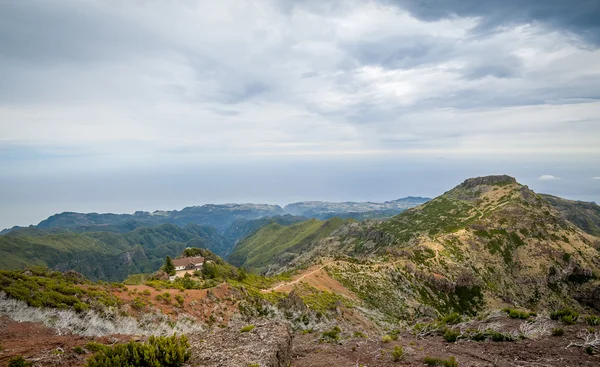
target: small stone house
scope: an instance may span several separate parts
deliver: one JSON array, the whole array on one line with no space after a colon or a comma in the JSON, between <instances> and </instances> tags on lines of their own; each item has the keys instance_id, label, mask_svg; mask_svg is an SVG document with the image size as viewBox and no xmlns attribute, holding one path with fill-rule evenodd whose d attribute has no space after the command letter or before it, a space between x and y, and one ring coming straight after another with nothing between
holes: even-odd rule
<instances>
[{"instance_id":1,"label":"small stone house","mask_svg":"<svg viewBox=\"0 0 600 367\"><path fill-rule=\"evenodd\" d=\"M187 258L174 259L173 262L176 272L183 271L190 271L201 270L205 261L204 257L185 257Z\"/></svg>"}]
</instances>

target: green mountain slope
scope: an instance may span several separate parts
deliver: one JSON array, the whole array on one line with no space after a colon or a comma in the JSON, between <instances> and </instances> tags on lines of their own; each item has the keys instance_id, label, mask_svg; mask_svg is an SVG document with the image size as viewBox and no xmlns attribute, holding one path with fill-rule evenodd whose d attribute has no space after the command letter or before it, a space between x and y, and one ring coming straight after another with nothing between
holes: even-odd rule
<instances>
[{"instance_id":1,"label":"green mountain slope","mask_svg":"<svg viewBox=\"0 0 600 367\"><path fill-rule=\"evenodd\" d=\"M309 218L290 215L290 213L282 216L269 217L265 217L258 219L251 220L245 219L237 219L223 232L223 236L229 240L234 245L240 240L254 233L264 226L272 223L276 223L284 226L288 226L297 223L308 220Z\"/></svg>"},{"instance_id":2,"label":"green mountain slope","mask_svg":"<svg viewBox=\"0 0 600 367\"><path fill-rule=\"evenodd\" d=\"M181 228L171 224L166 224L155 227L142 227L126 233L100 232L76 233L66 232L36 236L16 236L6 235L0 236L0 269L16 269L31 265L39 265L62 271L75 270L94 280L100 279L110 281L125 279L129 274L154 272L159 269L166 255L173 256L181 252L187 247L201 247L220 252L229 247L228 241L214 228L192 225Z\"/></svg>"},{"instance_id":3,"label":"green mountain slope","mask_svg":"<svg viewBox=\"0 0 600 367\"><path fill-rule=\"evenodd\" d=\"M244 267L262 272L266 271L268 265L280 262L285 262L299 253L306 247L318 240L329 236L336 230L348 222L339 218L333 218L326 221L320 221L316 219L312 219L287 226L274 222L263 227L250 236L239 242L234 249L228 260L231 264Z\"/></svg>"},{"instance_id":4,"label":"green mountain slope","mask_svg":"<svg viewBox=\"0 0 600 367\"><path fill-rule=\"evenodd\" d=\"M586 295L600 293L600 239L584 232L568 221L544 199L508 176L489 176L467 180L453 189L423 205L406 211L386 222L349 224L339 229L334 238L314 242L280 271L311 265L322 257L339 258L345 254L348 258L328 266L329 273L362 298L371 307L392 320L416 316L435 316L455 311L472 313L485 308L495 308L510 305L539 310L549 310L567 306L578 308L596 305Z\"/></svg>"},{"instance_id":5,"label":"green mountain slope","mask_svg":"<svg viewBox=\"0 0 600 367\"><path fill-rule=\"evenodd\" d=\"M569 200L546 194L539 194L561 213L563 217L576 225L584 231L595 236L600 236L600 206L595 203Z\"/></svg>"}]
</instances>

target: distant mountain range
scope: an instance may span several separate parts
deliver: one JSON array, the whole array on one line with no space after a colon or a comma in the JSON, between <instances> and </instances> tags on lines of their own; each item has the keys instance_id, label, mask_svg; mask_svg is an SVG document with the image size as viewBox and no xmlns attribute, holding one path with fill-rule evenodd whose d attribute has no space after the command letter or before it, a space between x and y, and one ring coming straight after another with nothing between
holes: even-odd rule
<instances>
[{"instance_id":1,"label":"distant mountain range","mask_svg":"<svg viewBox=\"0 0 600 367\"><path fill-rule=\"evenodd\" d=\"M405 226L400 219L416 211L410 211L404 216L394 217L406 210L431 201L427 198L408 197L383 203L355 202L337 203L314 201L289 204L283 208L277 205L257 204L233 204L196 206L173 211L137 212L133 214L62 213L54 215L34 226L10 228L0 234L0 269L13 269L33 265L40 265L59 270L73 269L94 280L122 280L130 274L157 271L166 255L174 256L187 247L202 247L210 250L234 264L261 272L272 272L289 265L293 260L342 228L352 228L364 219L386 219L390 230L372 232L367 236L380 241L402 224L406 231L413 232L424 226L431 231L448 223L458 221L457 210L452 208L427 217L427 223L415 216ZM558 210L561 216L589 234L598 235L600 228L600 206L590 203L576 202L547 195L539 195L551 206ZM367 241L363 246L371 246L372 241ZM471 198L461 197L458 203ZM435 200L443 201L447 194ZM365 223L361 228L372 224Z\"/></svg>"},{"instance_id":2,"label":"distant mountain range","mask_svg":"<svg viewBox=\"0 0 600 367\"><path fill-rule=\"evenodd\" d=\"M289 214L302 216L324 220L337 216L343 218L363 219L389 217L396 215L407 209L423 204L432 199L421 197L407 197L391 201L387 201L382 203L368 202L336 202L308 201L289 204L284 207L284 211Z\"/></svg>"},{"instance_id":3,"label":"distant mountain range","mask_svg":"<svg viewBox=\"0 0 600 367\"><path fill-rule=\"evenodd\" d=\"M282 208L278 205L260 204L209 204L198 206L187 207L181 210L147 212L143 211L138 211L133 214L93 213L85 213L65 212L53 215L34 226L26 227L17 226L1 231L1 235L17 229L27 228L50 229L60 228L79 232L102 231L125 232L141 226L153 226L168 223L183 227L189 224L194 224L214 227L223 232L237 220L251 220L266 217L273 217L289 214L309 218L326 219L336 216L355 219L380 218L390 217L410 208L426 202L429 198L411 197L381 203L363 202L346 202L342 203L314 201L294 203Z\"/></svg>"},{"instance_id":4,"label":"distant mountain range","mask_svg":"<svg viewBox=\"0 0 600 367\"><path fill-rule=\"evenodd\" d=\"M309 220L312 215L320 217L336 216L361 219L390 217L421 201L407 198L385 203L336 203L314 202L290 204L295 213L306 213L306 216L289 214L278 205L258 204L238 204L208 205L188 207L181 210L146 212L139 211L132 214L107 214L66 212L54 215L34 226L6 229L0 233L0 269L13 269L33 265L40 265L59 270L76 270L92 280L122 280L130 274L157 271L166 255L174 256L187 247L200 247L208 249L220 256L227 257L239 241L266 226L284 228ZM242 259L237 263L244 263L247 257L239 250L233 258ZM264 262L248 259L248 266L263 266ZM307 233L307 240L318 238Z\"/></svg>"}]
</instances>

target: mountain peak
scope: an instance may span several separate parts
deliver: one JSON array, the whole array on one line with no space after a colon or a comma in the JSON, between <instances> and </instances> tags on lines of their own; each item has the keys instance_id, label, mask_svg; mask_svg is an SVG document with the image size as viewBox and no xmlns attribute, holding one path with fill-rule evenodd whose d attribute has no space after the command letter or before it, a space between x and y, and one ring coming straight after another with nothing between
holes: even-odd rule
<instances>
[{"instance_id":1,"label":"mountain peak","mask_svg":"<svg viewBox=\"0 0 600 367\"><path fill-rule=\"evenodd\" d=\"M483 185L495 185L512 184L516 184L517 182L515 178L507 175L489 175L491 176L486 176L466 179L460 186L460 187L468 189Z\"/></svg>"}]
</instances>

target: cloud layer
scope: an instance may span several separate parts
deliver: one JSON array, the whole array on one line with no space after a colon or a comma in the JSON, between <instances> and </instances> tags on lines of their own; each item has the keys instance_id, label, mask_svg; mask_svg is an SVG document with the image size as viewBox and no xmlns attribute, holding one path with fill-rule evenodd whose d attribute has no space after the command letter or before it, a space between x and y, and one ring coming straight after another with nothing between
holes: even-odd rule
<instances>
[{"instance_id":1,"label":"cloud layer","mask_svg":"<svg viewBox=\"0 0 600 367\"><path fill-rule=\"evenodd\" d=\"M473 161L486 162L468 174L505 173L510 163L526 164L530 182L570 185L570 178L600 176L600 8L597 0L478 1L474 0L300 1L128 1L98 0L78 1L0 1L0 169L6 174L0 185L13 190L34 177L42 182L80 175L100 175L116 169L134 174L143 168L179 165L183 171L198 164L247 169L251 181L256 163L275 162L277 168L328 161L328 168L313 168L302 188L311 188L303 198L326 198L324 175L343 165L333 182L357 182L348 192L357 200L372 184L345 174L356 171L384 182L383 167L372 162L418 167L401 173L404 177L425 167L436 173L451 159L454 173L466 174ZM549 171L562 178L558 183L544 178ZM15 189L4 196L25 197L29 195ZM424 182L437 182L430 173L420 176ZM199 188L209 195L216 184ZM581 197L595 197L597 189ZM439 182L438 193L448 188ZM364 166L351 168L358 160ZM262 175L276 170L264 168Z\"/></svg>"},{"instance_id":2,"label":"cloud layer","mask_svg":"<svg viewBox=\"0 0 600 367\"><path fill-rule=\"evenodd\" d=\"M37 149L46 152L66 149L75 154L137 156L205 156L345 154L491 154L544 152L598 154L600 62L593 1L566 6L561 2L536 1L524 7L520 2L419 1L359 2L318 2L236 1L175 3L171 2L30 2L0 3L0 112L3 150Z\"/></svg>"}]
</instances>

